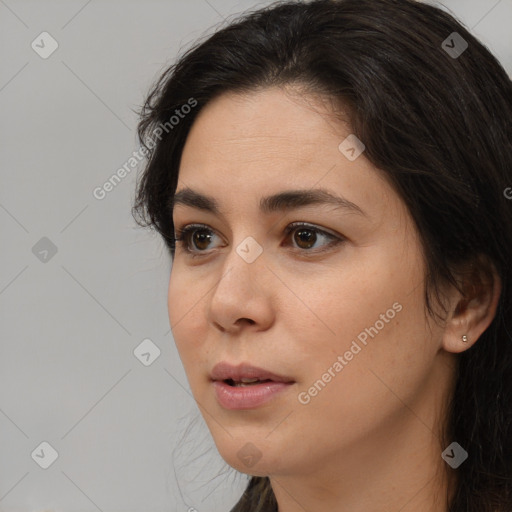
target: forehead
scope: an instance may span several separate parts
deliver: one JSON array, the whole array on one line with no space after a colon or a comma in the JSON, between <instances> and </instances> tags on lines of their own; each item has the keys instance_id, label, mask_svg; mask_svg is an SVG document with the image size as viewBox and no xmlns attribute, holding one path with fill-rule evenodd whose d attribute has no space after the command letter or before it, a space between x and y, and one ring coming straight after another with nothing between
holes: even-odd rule
<instances>
[{"instance_id":1,"label":"forehead","mask_svg":"<svg viewBox=\"0 0 512 512\"><path fill-rule=\"evenodd\" d=\"M338 147L350 134L350 125L336 117L326 104L316 97L300 96L278 88L272 88L244 94L226 93L216 98L204 107L190 130L182 155L179 174L178 190L188 187L208 195L220 196L218 201L241 207L249 201L259 202L261 197L284 190L326 188L357 204L371 215L380 215L393 202L402 202L381 174L362 154L351 162Z\"/></svg>"},{"instance_id":2,"label":"forehead","mask_svg":"<svg viewBox=\"0 0 512 512\"><path fill-rule=\"evenodd\" d=\"M247 159L253 157L278 159L284 151L283 157L299 159L315 153L315 149L322 141L324 146L337 141L348 128L328 110L320 98L314 98L290 89L276 88L268 88L246 93L238 93L228 92L214 99L203 108L193 126L187 140L187 145L194 142L205 145L204 150L210 152L216 150L221 151L225 148L230 148L229 153L222 156L229 158L231 153L234 158L243 157ZM332 136L325 138L327 131ZM233 153L235 146L240 149ZM246 148L250 152L242 154Z\"/></svg>"}]
</instances>

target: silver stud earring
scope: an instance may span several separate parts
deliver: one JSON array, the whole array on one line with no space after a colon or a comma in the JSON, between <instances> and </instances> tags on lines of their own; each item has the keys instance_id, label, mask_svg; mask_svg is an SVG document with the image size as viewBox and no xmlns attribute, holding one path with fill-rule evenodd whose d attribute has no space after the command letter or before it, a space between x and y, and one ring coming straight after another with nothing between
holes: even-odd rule
<instances>
[{"instance_id":1,"label":"silver stud earring","mask_svg":"<svg viewBox=\"0 0 512 512\"><path fill-rule=\"evenodd\" d=\"M468 339L466 335L462 335L462 340L464 343L468 342Z\"/></svg>"}]
</instances>

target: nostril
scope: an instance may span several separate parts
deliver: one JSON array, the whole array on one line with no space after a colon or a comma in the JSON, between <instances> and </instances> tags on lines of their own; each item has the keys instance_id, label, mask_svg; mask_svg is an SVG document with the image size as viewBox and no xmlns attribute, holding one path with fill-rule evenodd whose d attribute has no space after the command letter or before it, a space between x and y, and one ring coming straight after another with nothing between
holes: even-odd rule
<instances>
[{"instance_id":1,"label":"nostril","mask_svg":"<svg viewBox=\"0 0 512 512\"><path fill-rule=\"evenodd\" d=\"M237 324L238 323L246 322L252 325L253 324L255 324L255 321L251 319L247 318L241 318L237 320Z\"/></svg>"}]
</instances>

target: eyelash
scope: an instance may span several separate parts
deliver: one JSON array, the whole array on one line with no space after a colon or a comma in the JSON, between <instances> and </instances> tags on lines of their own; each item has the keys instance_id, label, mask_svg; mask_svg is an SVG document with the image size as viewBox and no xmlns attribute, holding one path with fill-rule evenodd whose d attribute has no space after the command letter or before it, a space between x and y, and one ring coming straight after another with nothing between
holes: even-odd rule
<instances>
[{"instance_id":1,"label":"eyelash","mask_svg":"<svg viewBox=\"0 0 512 512\"><path fill-rule=\"evenodd\" d=\"M302 222L295 222L287 226L284 231L287 238L293 231L302 228L323 235L332 240L326 244L322 250L315 249L307 249L295 248L296 251L304 253L317 254L325 251L343 242L343 238L327 232L313 225ZM191 249L189 237L194 231L204 231L215 234L215 232L207 226L203 224L189 224L176 231L176 236L173 241L182 243L183 249L187 254L193 258L208 255L211 251L206 250L202 251Z\"/></svg>"}]
</instances>

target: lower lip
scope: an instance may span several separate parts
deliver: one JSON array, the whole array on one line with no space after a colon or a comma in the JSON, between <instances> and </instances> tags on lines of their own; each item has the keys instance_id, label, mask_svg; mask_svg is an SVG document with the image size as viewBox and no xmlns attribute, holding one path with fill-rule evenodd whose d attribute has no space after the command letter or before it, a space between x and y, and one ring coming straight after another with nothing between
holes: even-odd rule
<instances>
[{"instance_id":1,"label":"lower lip","mask_svg":"<svg viewBox=\"0 0 512 512\"><path fill-rule=\"evenodd\" d=\"M247 386L231 386L223 381L214 381L213 383L216 395L220 405L227 409L235 410L238 409L251 409L262 405L268 402L277 395L290 387L293 383L274 382L272 381L259 384L255 384Z\"/></svg>"}]
</instances>

